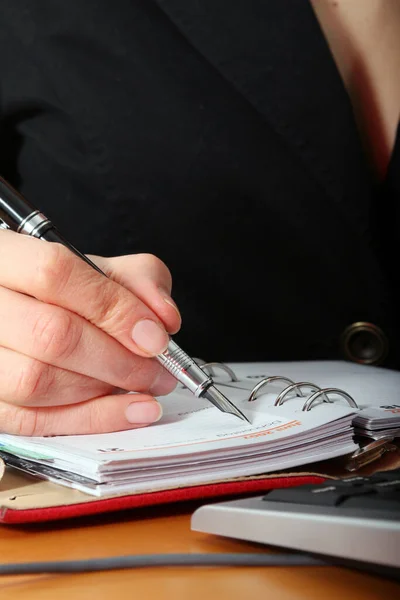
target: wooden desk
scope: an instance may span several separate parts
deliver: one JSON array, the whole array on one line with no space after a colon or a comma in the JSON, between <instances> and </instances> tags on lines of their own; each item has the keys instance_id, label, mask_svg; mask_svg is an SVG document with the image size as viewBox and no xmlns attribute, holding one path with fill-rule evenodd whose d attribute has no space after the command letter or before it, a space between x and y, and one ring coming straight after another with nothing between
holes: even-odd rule
<instances>
[{"instance_id":1,"label":"wooden desk","mask_svg":"<svg viewBox=\"0 0 400 600\"><path fill-rule=\"evenodd\" d=\"M380 577L335 567L250 568L246 567L226 568L175 567L171 568L149 568L125 571L72 575L0 577L0 597L9 600L19 599L118 600L133 598L140 600L246 600L258 598L285 600L363 600L400 598L400 584ZM266 552L264 546L233 541L190 531L190 516L197 504L179 506L132 511L126 514L106 515L63 523L29 526L0 526L0 560L7 562L85 558L139 553L208 552Z\"/></svg>"}]
</instances>

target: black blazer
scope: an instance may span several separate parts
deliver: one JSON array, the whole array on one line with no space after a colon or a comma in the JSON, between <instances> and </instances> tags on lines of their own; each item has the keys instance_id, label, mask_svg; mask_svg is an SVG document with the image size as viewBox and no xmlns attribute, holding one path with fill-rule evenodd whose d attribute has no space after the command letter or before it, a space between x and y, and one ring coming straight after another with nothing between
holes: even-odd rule
<instances>
[{"instance_id":1,"label":"black blazer","mask_svg":"<svg viewBox=\"0 0 400 600\"><path fill-rule=\"evenodd\" d=\"M383 365L400 367L397 310L398 299L393 290L398 270L392 266L398 253L396 248L399 147L397 143L386 183L375 186L364 158L349 99L314 14L307 0L141 0L91 0L69 3L58 0L0 0L1 171L50 217L82 251L110 255L151 251L170 267L174 281L173 295L182 310L183 328L177 339L187 351L209 360L278 360L345 357L341 336L346 327L361 320L380 326L391 348ZM360 356L368 359L371 339L358 340Z\"/></svg>"}]
</instances>

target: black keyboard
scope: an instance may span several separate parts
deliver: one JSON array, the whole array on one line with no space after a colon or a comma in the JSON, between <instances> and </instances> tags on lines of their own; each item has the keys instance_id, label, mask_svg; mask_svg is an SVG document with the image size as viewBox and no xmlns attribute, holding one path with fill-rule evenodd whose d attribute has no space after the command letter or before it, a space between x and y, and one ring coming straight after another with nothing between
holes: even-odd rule
<instances>
[{"instance_id":1,"label":"black keyboard","mask_svg":"<svg viewBox=\"0 0 400 600\"><path fill-rule=\"evenodd\" d=\"M352 509L355 514L362 514L364 510L373 511L379 511L400 519L400 470L383 472L367 477L356 476L336 481L331 480L319 485L305 485L297 487L271 490L263 497L263 501L290 503L312 506L329 507L337 507L339 513L344 509Z\"/></svg>"},{"instance_id":2,"label":"black keyboard","mask_svg":"<svg viewBox=\"0 0 400 600\"><path fill-rule=\"evenodd\" d=\"M379 473L366 477L354 476L336 480L328 480L321 484L309 485L271 490L262 496L207 505L197 510L192 517L192 528L199 531L303 551L325 557L333 561L371 570L400 578L400 469Z\"/></svg>"}]
</instances>

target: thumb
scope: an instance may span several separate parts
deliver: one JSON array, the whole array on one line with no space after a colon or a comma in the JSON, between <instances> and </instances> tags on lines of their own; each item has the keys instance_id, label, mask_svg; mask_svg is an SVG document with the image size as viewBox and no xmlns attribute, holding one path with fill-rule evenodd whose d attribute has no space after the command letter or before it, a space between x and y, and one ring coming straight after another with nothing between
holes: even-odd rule
<instances>
[{"instance_id":1,"label":"thumb","mask_svg":"<svg viewBox=\"0 0 400 600\"><path fill-rule=\"evenodd\" d=\"M75 404L49 407L20 407L8 404L0 401L0 431L9 434L27 436L41 436L99 434L144 427L158 421L162 414L161 405L152 397L147 394L128 394L112 395L95 398Z\"/></svg>"}]
</instances>

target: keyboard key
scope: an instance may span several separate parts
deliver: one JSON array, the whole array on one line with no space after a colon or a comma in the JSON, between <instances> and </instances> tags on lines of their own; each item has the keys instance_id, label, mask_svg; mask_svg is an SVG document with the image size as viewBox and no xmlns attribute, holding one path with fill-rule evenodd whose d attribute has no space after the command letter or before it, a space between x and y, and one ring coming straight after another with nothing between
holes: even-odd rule
<instances>
[{"instance_id":1,"label":"keyboard key","mask_svg":"<svg viewBox=\"0 0 400 600\"><path fill-rule=\"evenodd\" d=\"M343 499L340 505L340 508L346 509L350 508L359 510L359 516L362 517L362 512L365 510L384 511L397 511L400 515L400 496L389 494L385 495L375 494L359 496L354 496Z\"/></svg>"},{"instance_id":2,"label":"keyboard key","mask_svg":"<svg viewBox=\"0 0 400 600\"><path fill-rule=\"evenodd\" d=\"M383 510L400 510L400 469L394 471L382 472L368 477L356 476L338 480L330 480L318 485L308 485L297 487L272 490L266 494L263 500L268 501L316 506L348 508L358 508L361 512L366 509Z\"/></svg>"},{"instance_id":3,"label":"keyboard key","mask_svg":"<svg viewBox=\"0 0 400 600\"><path fill-rule=\"evenodd\" d=\"M335 487L330 488L330 487L323 488L323 492L318 494L312 493L315 488L316 487L307 485L292 488L276 489L270 491L264 496L263 500L267 501L282 502L300 504L321 504L321 502L326 506L335 506L341 494L337 491Z\"/></svg>"},{"instance_id":4,"label":"keyboard key","mask_svg":"<svg viewBox=\"0 0 400 600\"><path fill-rule=\"evenodd\" d=\"M372 483L376 483L390 481L399 480L400 478L400 469L396 469L396 470L381 472L374 474L369 477L369 481Z\"/></svg>"},{"instance_id":5,"label":"keyboard key","mask_svg":"<svg viewBox=\"0 0 400 600\"><path fill-rule=\"evenodd\" d=\"M343 487L334 485L312 486L307 485L298 487L272 490L262 499L266 501L282 502L300 504L326 506L339 506L344 500L350 496L358 496L368 494L376 494L371 486L365 487Z\"/></svg>"}]
</instances>

